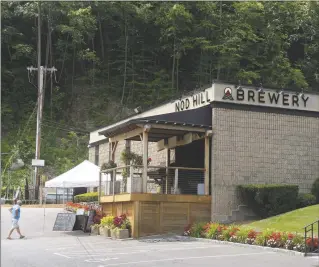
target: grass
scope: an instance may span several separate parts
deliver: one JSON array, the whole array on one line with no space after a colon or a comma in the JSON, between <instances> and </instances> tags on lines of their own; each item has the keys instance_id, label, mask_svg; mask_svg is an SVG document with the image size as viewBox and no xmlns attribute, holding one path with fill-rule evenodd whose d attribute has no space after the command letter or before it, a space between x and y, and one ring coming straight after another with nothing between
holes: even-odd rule
<instances>
[{"instance_id":1,"label":"grass","mask_svg":"<svg viewBox=\"0 0 319 267\"><path fill-rule=\"evenodd\" d=\"M268 218L263 220L257 221L247 224L247 226L252 227L257 230L261 231L268 228L280 231L304 233L303 227L312 223L319 219L319 205L314 205L305 208L299 209L286 213L276 216ZM318 224L316 224L314 228L315 230L315 235L318 236Z\"/></svg>"}]
</instances>

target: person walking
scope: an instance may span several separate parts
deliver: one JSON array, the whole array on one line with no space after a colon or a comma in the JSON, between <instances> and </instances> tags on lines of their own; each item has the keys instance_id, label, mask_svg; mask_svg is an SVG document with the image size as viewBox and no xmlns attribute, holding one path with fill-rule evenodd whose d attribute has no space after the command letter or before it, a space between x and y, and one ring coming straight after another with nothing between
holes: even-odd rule
<instances>
[{"instance_id":1,"label":"person walking","mask_svg":"<svg viewBox=\"0 0 319 267\"><path fill-rule=\"evenodd\" d=\"M19 225L20 213L20 208L22 204L22 201L20 200L16 200L15 198L13 207L9 209L12 215L12 227L7 238L7 239L11 240L11 234L12 234L14 230L16 230L20 236L20 239L23 239L25 236L22 235L20 231Z\"/></svg>"}]
</instances>

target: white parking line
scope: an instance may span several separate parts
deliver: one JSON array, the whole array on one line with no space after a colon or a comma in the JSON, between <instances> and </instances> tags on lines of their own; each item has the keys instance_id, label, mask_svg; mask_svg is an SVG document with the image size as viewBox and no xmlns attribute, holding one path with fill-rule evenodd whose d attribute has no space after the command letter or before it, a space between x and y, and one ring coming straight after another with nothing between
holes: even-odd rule
<instances>
[{"instance_id":1,"label":"white parking line","mask_svg":"<svg viewBox=\"0 0 319 267\"><path fill-rule=\"evenodd\" d=\"M97 267L101 267L116 266L122 265L141 264L145 263L160 262L171 261L182 260L180 261L194 259L213 258L218 258L235 257L244 256L257 255L272 254L275 252L260 252L262 253L258 253L240 254L231 254L219 255L209 256L191 257L176 258L164 259L155 260L141 261L129 262L121 263L117 263L104 265L100 265Z\"/></svg>"},{"instance_id":2,"label":"white parking line","mask_svg":"<svg viewBox=\"0 0 319 267\"><path fill-rule=\"evenodd\" d=\"M223 247L219 245L217 246L208 246L188 247L175 248L159 249L154 249L142 250L127 252L116 252L112 251L100 250L92 251L92 254L101 254L105 255L108 253L109 253L113 255L125 255L142 253L153 252L161 252L168 251L185 250L204 249L209 249L219 247ZM64 254L68 255L69 256L79 256L84 255L82 254L88 251L82 251L81 253L65 252Z\"/></svg>"},{"instance_id":3,"label":"white parking line","mask_svg":"<svg viewBox=\"0 0 319 267\"><path fill-rule=\"evenodd\" d=\"M46 251L57 250L62 250L70 248L75 248L73 247L78 246L78 244L75 244L77 245L65 247L51 248L46 249Z\"/></svg>"},{"instance_id":4,"label":"white parking line","mask_svg":"<svg viewBox=\"0 0 319 267\"><path fill-rule=\"evenodd\" d=\"M86 249L86 251L103 251L107 252L108 251L113 252L117 250L129 249L142 248L154 248L163 247L167 247L167 244L163 244L161 245L156 245L150 246L150 245L132 246L127 246L115 247L108 249ZM194 247L194 245L197 245L198 247L198 243L190 243L186 244L177 244L180 246L177 248L184 247ZM83 250L73 250L72 253L83 253ZM209 247L215 247L220 245L212 245ZM73 248L75 247L70 247ZM63 249L65 248L60 248Z\"/></svg>"},{"instance_id":5,"label":"white parking line","mask_svg":"<svg viewBox=\"0 0 319 267\"><path fill-rule=\"evenodd\" d=\"M157 249L142 250L127 252L119 252L115 253L112 251L106 252L108 251L103 250L99 252L95 251L90 252L88 251L82 251L78 253L69 252L57 253L53 253L56 255L68 258L79 258L86 257L91 256L89 257L107 256L108 252L111 256L118 255L127 255L143 253L152 252L156 252L175 251L179 250L186 251L184 250L205 249L209 249L219 247L223 247L219 245L215 246L211 246L185 247L177 248Z\"/></svg>"},{"instance_id":6,"label":"white parking line","mask_svg":"<svg viewBox=\"0 0 319 267\"><path fill-rule=\"evenodd\" d=\"M105 258L101 259L91 259L85 260L85 262L89 262L94 263L102 262L112 260L116 260L119 258Z\"/></svg>"},{"instance_id":7,"label":"white parking line","mask_svg":"<svg viewBox=\"0 0 319 267\"><path fill-rule=\"evenodd\" d=\"M59 256L71 259L72 258L65 255L58 253L52 253L54 254L58 256Z\"/></svg>"}]
</instances>

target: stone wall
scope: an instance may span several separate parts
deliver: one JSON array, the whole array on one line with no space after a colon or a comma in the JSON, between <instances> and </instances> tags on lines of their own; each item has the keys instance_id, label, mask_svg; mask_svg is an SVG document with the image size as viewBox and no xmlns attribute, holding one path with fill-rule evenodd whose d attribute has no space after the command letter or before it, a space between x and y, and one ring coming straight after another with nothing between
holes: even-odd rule
<instances>
[{"instance_id":1,"label":"stone wall","mask_svg":"<svg viewBox=\"0 0 319 267\"><path fill-rule=\"evenodd\" d=\"M151 142L147 145L149 146L148 152L148 156L152 159L151 165L156 166L165 166L166 162L166 150L164 150L157 152L157 143ZM104 163L106 163L110 160L109 155L109 143L99 143L99 167ZM125 165L120 159L121 154L124 149L125 151L126 140L118 142L115 152L115 162L119 166L123 166ZM143 153L143 143L140 141L131 141L131 151L140 155L144 154ZM95 164L95 146L89 147L89 161ZM174 150L172 148L171 153L171 162L174 162L175 156Z\"/></svg>"},{"instance_id":2,"label":"stone wall","mask_svg":"<svg viewBox=\"0 0 319 267\"><path fill-rule=\"evenodd\" d=\"M235 186L242 184L265 184L269 183L292 184L298 185L300 192L310 192L312 184L319 175L319 118L281 114L218 108L213 108L213 119L212 172L212 220L229 220L231 212L238 209L239 201Z\"/></svg>"},{"instance_id":3,"label":"stone wall","mask_svg":"<svg viewBox=\"0 0 319 267\"><path fill-rule=\"evenodd\" d=\"M95 146L94 148L93 146L89 148L89 156L88 160L93 163L95 163Z\"/></svg>"}]
</instances>

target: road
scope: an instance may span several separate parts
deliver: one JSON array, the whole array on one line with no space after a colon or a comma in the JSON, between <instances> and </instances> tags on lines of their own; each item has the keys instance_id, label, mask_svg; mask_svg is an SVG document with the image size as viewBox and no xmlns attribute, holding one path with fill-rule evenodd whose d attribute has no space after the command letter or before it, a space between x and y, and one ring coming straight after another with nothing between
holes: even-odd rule
<instances>
[{"instance_id":1,"label":"road","mask_svg":"<svg viewBox=\"0 0 319 267\"><path fill-rule=\"evenodd\" d=\"M138 240L114 241L101 236L91 236L82 232L53 232L52 228L57 213L63 211L59 209L22 208L20 226L27 239L19 240L16 235L14 240L6 240L7 233L10 226L10 214L7 208L1 208L1 266L8 267L104 267L112 266L153 267L161 266L170 267L179 267L215 266L232 267L236 265L240 267L280 267L284 266L295 267L312 267L319 266L319 257L308 258L267 251L256 247L247 248L186 239L168 238L161 238Z\"/></svg>"}]
</instances>

